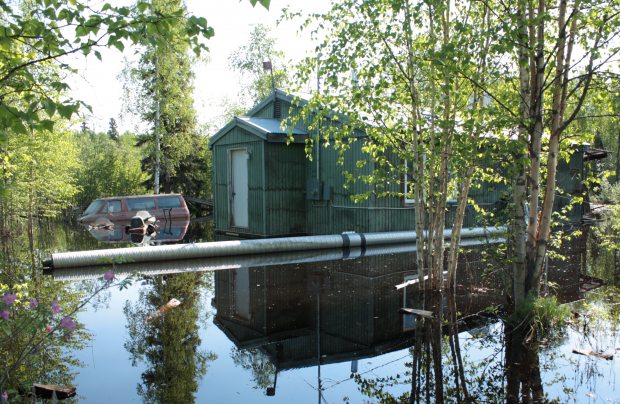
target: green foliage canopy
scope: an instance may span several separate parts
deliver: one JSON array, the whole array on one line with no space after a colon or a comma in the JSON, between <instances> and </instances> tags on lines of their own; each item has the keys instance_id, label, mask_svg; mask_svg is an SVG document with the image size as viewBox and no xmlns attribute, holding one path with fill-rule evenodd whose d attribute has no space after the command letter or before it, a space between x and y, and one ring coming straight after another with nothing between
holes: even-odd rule
<instances>
[{"instance_id":1,"label":"green foliage canopy","mask_svg":"<svg viewBox=\"0 0 620 404\"><path fill-rule=\"evenodd\" d=\"M69 85L61 78L51 79L39 68L50 63L58 63L59 68L71 70L71 66L64 61L66 56L73 54L93 55L101 60L100 47L114 48L123 51L127 45L143 43L158 44L166 35L151 35L156 32L167 34L180 18L186 21L182 26L183 32L176 31L178 38L197 53L207 49L202 39L213 37L213 29L209 27L205 18L185 15L182 10L168 13L154 9L152 2L138 1L135 7L118 7L105 2L95 9L92 4L78 1L46 0L32 0L26 13L4 1L0 1L0 122L3 127L24 134L29 126L38 129L51 129L53 125L52 117L70 119L82 103L68 98L58 99L55 94L69 90ZM47 117L41 117L39 111L44 111ZM15 103L16 98L22 100L20 104Z\"/></svg>"},{"instance_id":2,"label":"green foliage canopy","mask_svg":"<svg viewBox=\"0 0 620 404\"><path fill-rule=\"evenodd\" d=\"M145 146L146 156L143 161L144 170L154 172L153 183L162 184L165 192L189 192L193 194L199 193L204 184L200 181L189 181L192 171L204 169L205 165L202 159L202 150L203 144L197 129L196 114L193 104L193 74L191 69L193 61L189 53L190 48L181 35L189 21L181 17L165 32L154 32L150 35L159 37L158 41L148 41L142 44L142 54L138 67L131 71L131 78L139 89L141 102L134 106L134 112L150 125L149 133L141 135L138 144ZM156 0L151 3L157 12L183 14L185 7L180 0Z\"/></svg>"},{"instance_id":3,"label":"green foliage canopy","mask_svg":"<svg viewBox=\"0 0 620 404\"><path fill-rule=\"evenodd\" d=\"M262 24L258 24L252 29L247 43L236 49L229 57L229 66L234 70L242 74L244 84L240 96L245 104L252 106L261 101L273 91L272 87L281 88L285 87L288 80L287 67L284 60L284 53L275 48L276 43L275 38L271 37L269 28ZM264 62L271 62L271 71L263 66Z\"/></svg>"},{"instance_id":4,"label":"green foliage canopy","mask_svg":"<svg viewBox=\"0 0 620 404\"><path fill-rule=\"evenodd\" d=\"M136 136L129 133L122 134L117 142L104 133L91 133L87 130L74 134L74 141L79 149L80 166L75 172L78 186L80 190L76 197L77 206L86 207L94 199L107 196L141 194L147 193L144 183L148 178L148 174L143 172L140 165L141 155L141 150L135 147Z\"/></svg>"}]
</instances>

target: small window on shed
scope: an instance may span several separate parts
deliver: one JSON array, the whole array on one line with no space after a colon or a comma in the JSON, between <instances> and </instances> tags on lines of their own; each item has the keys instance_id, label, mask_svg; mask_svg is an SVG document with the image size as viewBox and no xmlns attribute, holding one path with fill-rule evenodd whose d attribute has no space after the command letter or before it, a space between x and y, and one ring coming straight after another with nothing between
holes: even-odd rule
<instances>
[{"instance_id":1,"label":"small window on shed","mask_svg":"<svg viewBox=\"0 0 620 404\"><path fill-rule=\"evenodd\" d=\"M154 199L150 198L138 198L134 199L128 199L127 203L128 205L128 210L133 211L155 209L155 203Z\"/></svg>"},{"instance_id":2,"label":"small window on shed","mask_svg":"<svg viewBox=\"0 0 620 404\"><path fill-rule=\"evenodd\" d=\"M176 196L166 196L164 197L159 197L158 200L158 205L160 209L173 208L181 208L183 207L181 203L180 198Z\"/></svg>"}]
</instances>

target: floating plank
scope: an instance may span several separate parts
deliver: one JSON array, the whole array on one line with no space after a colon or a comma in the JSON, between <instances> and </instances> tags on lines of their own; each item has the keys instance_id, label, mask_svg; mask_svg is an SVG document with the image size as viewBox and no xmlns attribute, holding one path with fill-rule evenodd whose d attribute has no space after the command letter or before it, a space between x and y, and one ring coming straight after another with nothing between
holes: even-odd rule
<instances>
[{"instance_id":1,"label":"floating plank","mask_svg":"<svg viewBox=\"0 0 620 404\"><path fill-rule=\"evenodd\" d=\"M601 353L593 351L584 350L576 348L573 348L572 352L578 354L586 356L591 356L608 360L612 360L614 356L613 354L603 353Z\"/></svg>"},{"instance_id":2,"label":"floating plank","mask_svg":"<svg viewBox=\"0 0 620 404\"><path fill-rule=\"evenodd\" d=\"M407 286L413 285L418 283L419 282L419 278L415 278L397 285L396 284L394 288L397 290L404 288ZM449 272L445 271L444 270L443 275L444 281L447 276ZM428 280L429 277L430 276L426 275L423 277L424 281Z\"/></svg>"},{"instance_id":3,"label":"floating plank","mask_svg":"<svg viewBox=\"0 0 620 404\"><path fill-rule=\"evenodd\" d=\"M76 388L72 386L66 386L50 384L38 384L34 383L33 386L34 392L37 397L42 398L51 399L55 396L57 400L62 400L76 396Z\"/></svg>"},{"instance_id":4,"label":"floating plank","mask_svg":"<svg viewBox=\"0 0 620 404\"><path fill-rule=\"evenodd\" d=\"M417 315L426 318L430 319L434 318L433 312L426 310L407 308L402 308L398 311L402 314L408 314Z\"/></svg>"},{"instance_id":5,"label":"floating plank","mask_svg":"<svg viewBox=\"0 0 620 404\"><path fill-rule=\"evenodd\" d=\"M173 298L168 302L160 307L157 311L148 316L147 321L149 321L157 318L165 314L170 311L174 308L179 306L182 303L177 299Z\"/></svg>"}]
</instances>

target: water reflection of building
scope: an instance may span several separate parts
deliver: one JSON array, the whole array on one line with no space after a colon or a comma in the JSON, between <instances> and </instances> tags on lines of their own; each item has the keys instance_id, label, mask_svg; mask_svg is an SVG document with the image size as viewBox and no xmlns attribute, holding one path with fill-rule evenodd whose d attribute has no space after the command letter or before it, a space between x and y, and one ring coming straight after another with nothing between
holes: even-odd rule
<instances>
[{"instance_id":1,"label":"water reflection of building","mask_svg":"<svg viewBox=\"0 0 620 404\"><path fill-rule=\"evenodd\" d=\"M303 263L291 265L246 267L215 273L215 292L214 305L217 311L214 321L239 349L259 349L280 370L355 360L409 347L415 339L415 316L401 313L400 308L422 308L416 286L410 286L398 290L394 287L416 276L415 253L411 253L315 263ZM481 274L494 268L491 260L483 258L482 249L473 249L462 254L458 282L462 287L456 297L456 305L462 319L481 312L492 305L505 303L502 286L497 280L489 284L480 283ZM560 284L561 300L572 300L580 296L579 274L582 264L583 250L569 245L567 251L572 255L560 265L551 262L549 279ZM460 332L481 325L482 318L476 320L461 323Z\"/></svg>"},{"instance_id":2,"label":"water reflection of building","mask_svg":"<svg viewBox=\"0 0 620 404\"><path fill-rule=\"evenodd\" d=\"M396 290L395 286L418 274L412 264L416 257L412 254L395 255L336 261L317 264L301 264L289 266L242 268L215 274L215 322L239 348L258 348L268 355L278 370L316 365L319 355L321 364L345 361L381 354L409 346L413 340L415 319L409 315L399 314L402 307L420 307L415 301L415 286ZM481 311L493 302L487 298L471 299L471 294L459 295L462 307L468 307L470 311Z\"/></svg>"}]
</instances>

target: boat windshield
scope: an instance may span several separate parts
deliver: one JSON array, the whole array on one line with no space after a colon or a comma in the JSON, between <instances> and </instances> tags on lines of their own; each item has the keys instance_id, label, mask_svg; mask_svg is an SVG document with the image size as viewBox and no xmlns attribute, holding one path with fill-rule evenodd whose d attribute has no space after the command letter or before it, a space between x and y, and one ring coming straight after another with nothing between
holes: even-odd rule
<instances>
[{"instance_id":1,"label":"boat windshield","mask_svg":"<svg viewBox=\"0 0 620 404\"><path fill-rule=\"evenodd\" d=\"M96 213L99 211L104 202L103 200L96 200L92 202L84 212L84 215L88 215Z\"/></svg>"}]
</instances>

